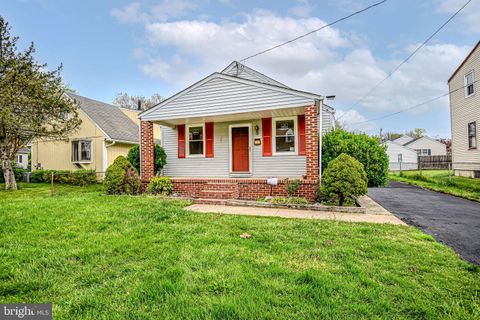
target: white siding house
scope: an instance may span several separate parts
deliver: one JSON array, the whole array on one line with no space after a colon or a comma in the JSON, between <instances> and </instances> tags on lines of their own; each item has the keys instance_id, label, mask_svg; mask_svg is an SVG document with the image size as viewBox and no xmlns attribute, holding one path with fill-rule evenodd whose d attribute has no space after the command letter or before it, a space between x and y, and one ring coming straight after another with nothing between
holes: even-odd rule
<instances>
[{"instance_id":1,"label":"white siding house","mask_svg":"<svg viewBox=\"0 0 480 320\"><path fill-rule=\"evenodd\" d=\"M386 141L385 144L387 147L387 154L389 158L389 171L408 170L414 170L418 169L418 156L416 151L408 147L402 145L396 142L397 140L393 141Z\"/></svg>"},{"instance_id":2,"label":"white siding house","mask_svg":"<svg viewBox=\"0 0 480 320\"><path fill-rule=\"evenodd\" d=\"M480 40L470 53L448 80L450 95L451 128L452 132L452 163L455 170L455 174L470 177L476 177L480 178L480 150L479 142L480 110L480 88L479 84L480 76Z\"/></svg>"},{"instance_id":3,"label":"white siding house","mask_svg":"<svg viewBox=\"0 0 480 320\"><path fill-rule=\"evenodd\" d=\"M302 179L302 187L306 197L310 199L315 198L313 184L318 184L320 171L319 133L331 130L334 125L334 109L323 104L323 96L293 89L265 75L237 62L233 62L220 73L214 73L201 80L150 109L142 113L139 117L142 122L142 136L149 137L150 125L159 123L162 127L162 143L167 155L167 163L164 169L164 174L171 177L178 192L192 197L209 196L219 192L220 186L205 191L203 185L213 185L221 178L224 183L237 185L229 196L240 198L251 198L270 190L266 178L274 177L281 181L286 178ZM143 166L141 172L143 181L148 181L151 162L149 150L151 141L142 138L141 150ZM247 183L251 185L244 190L241 186ZM203 179L200 188L198 184L199 179ZM193 181L185 179L197 179Z\"/></svg>"}]
</instances>

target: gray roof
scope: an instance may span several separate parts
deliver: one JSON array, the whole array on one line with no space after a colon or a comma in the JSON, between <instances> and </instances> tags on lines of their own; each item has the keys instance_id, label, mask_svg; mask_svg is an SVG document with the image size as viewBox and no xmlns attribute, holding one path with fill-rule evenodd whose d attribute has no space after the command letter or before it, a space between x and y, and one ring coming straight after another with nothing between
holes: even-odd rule
<instances>
[{"instance_id":1,"label":"gray roof","mask_svg":"<svg viewBox=\"0 0 480 320\"><path fill-rule=\"evenodd\" d=\"M77 103L82 111L84 111L87 115L108 137L108 139L115 141L122 141L138 143L139 127L126 115L121 111L119 107L102 102L77 95L78 94L67 93L67 95Z\"/></svg>"}]
</instances>

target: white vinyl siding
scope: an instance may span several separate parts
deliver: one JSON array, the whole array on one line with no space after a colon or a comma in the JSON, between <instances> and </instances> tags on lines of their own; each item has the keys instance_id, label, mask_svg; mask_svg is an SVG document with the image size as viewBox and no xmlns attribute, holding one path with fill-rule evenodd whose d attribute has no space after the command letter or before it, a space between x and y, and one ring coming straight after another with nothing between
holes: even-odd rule
<instances>
[{"instance_id":1,"label":"white vinyl siding","mask_svg":"<svg viewBox=\"0 0 480 320\"><path fill-rule=\"evenodd\" d=\"M394 142L388 141L386 142L387 150L387 154L389 158L389 170L394 171L400 170L400 166L403 171L404 170L412 170L418 168L418 157L416 151L405 147ZM402 160L400 165L400 159Z\"/></svg>"},{"instance_id":2,"label":"white vinyl siding","mask_svg":"<svg viewBox=\"0 0 480 320\"><path fill-rule=\"evenodd\" d=\"M193 89L189 92L169 102L165 105L141 117L145 120L155 119L169 120L167 119L190 118L204 116L211 116L227 114L243 113L262 110L271 110L291 107L312 105L315 103L314 99L300 96L284 92L275 91L268 88L260 87L223 78L213 78Z\"/></svg>"},{"instance_id":3,"label":"white vinyl siding","mask_svg":"<svg viewBox=\"0 0 480 320\"><path fill-rule=\"evenodd\" d=\"M229 135L228 131L229 125L243 123L247 124L251 123L253 128L257 125L260 127L258 136L252 129L252 165L250 177L263 178L272 177L279 177L300 178L306 174L306 156L293 155L276 155L265 157L262 154L262 145L257 146L253 146L253 138L261 138L261 119L245 122L230 122L214 123L214 158L195 157L179 159L177 150L178 146L178 137L176 129L162 126L162 140L163 146L167 155L167 163L164 169L164 174L171 177L207 177L226 178L230 177L229 168Z\"/></svg>"},{"instance_id":4,"label":"white vinyl siding","mask_svg":"<svg viewBox=\"0 0 480 320\"><path fill-rule=\"evenodd\" d=\"M324 108L326 107L322 108L321 118L322 124L322 134L324 134L334 129L335 120L334 116L334 112L328 110L328 108Z\"/></svg>"},{"instance_id":5,"label":"white vinyl siding","mask_svg":"<svg viewBox=\"0 0 480 320\"><path fill-rule=\"evenodd\" d=\"M453 168L456 169L456 174L460 173L467 176L473 176L472 170L480 170L480 149L469 149L468 128L468 123L477 122L477 131L480 120L480 96L477 91L479 82L474 83L474 94L465 98L465 90L458 90L450 94L450 104L452 137L452 158ZM480 46L478 46L469 58L460 68L452 78L449 83L449 90L452 91L465 85L465 76L472 70L477 78L480 73Z\"/></svg>"},{"instance_id":6,"label":"white vinyl siding","mask_svg":"<svg viewBox=\"0 0 480 320\"><path fill-rule=\"evenodd\" d=\"M410 149L419 150L419 155L447 155L446 145L432 138L428 137L422 137L405 145ZM398 139L394 141L397 142Z\"/></svg>"}]
</instances>

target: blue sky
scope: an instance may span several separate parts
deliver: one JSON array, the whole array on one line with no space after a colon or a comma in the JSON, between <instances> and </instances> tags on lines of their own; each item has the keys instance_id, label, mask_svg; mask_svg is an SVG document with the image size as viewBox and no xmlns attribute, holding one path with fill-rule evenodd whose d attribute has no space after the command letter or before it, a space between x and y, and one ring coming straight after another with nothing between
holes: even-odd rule
<instances>
[{"instance_id":1,"label":"blue sky","mask_svg":"<svg viewBox=\"0 0 480 320\"><path fill-rule=\"evenodd\" d=\"M10 0L0 2L0 12L11 24L14 34L20 36L22 46L33 40L37 49L36 58L53 66L64 63L63 79L80 94L107 102L111 101L116 92L147 95L157 93L167 97L209 74L220 70L234 60L239 59L319 27L324 24L375 2L346 0L306 1L165 0L159 1L82 1ZM336 94L335 106L339 115L380 80L467 0L400 1L390 0L384 4L365 13L277 50L247 61L247 65L295 88L327 95ZM448 98L384 120L359 125L355 123L394 112L447 92L447 78L480 38L480 0L473 0L462 13L443 30L405 66L342 119L352 129L375 133L381 128L385 131L404 131L419 127L426 128L429 135L447 137L450 133Z\"/></svg>"}]
</instances>

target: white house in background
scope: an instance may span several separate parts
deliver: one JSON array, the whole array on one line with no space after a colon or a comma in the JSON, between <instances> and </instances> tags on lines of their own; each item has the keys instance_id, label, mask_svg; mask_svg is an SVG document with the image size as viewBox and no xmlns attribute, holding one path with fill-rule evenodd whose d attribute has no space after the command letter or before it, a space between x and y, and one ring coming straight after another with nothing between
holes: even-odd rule
<instances>
[{"instance_id":1,"label":"white house in background","mask_svg":"<svg viewBox=\"0 0 480 320\"><path fill-rule=\"evenodd\" d=\"M403 145L412 149L416 150L419 156L438 156L447 155L447 145L427 136L422 136L424 137L416 138L404 144Z\"/></svg>"},{"instance_id":2,"label":"white house in background","mask_svg":"<svg viewBox=\"0 0 480 320\"><path fill-rule=\"evenodd\" d=\"M450 93L451 128L452 132L452 161L455 174L470 177L480 178L480 151L479 147L478 136L480 121L480 87L478 82L480 79L480 40L467 57L454 72L448 81Z\"/></svg>"},{"instance_id":3,"label":"white house in background","mask_svg":"<svg viewBox=\"0 0 480 320\"><path fill-rule=\"evenodd\" d=\"M447 146L444 144L432 138L425 136L418 138L413 138L407 135L406 135L392 141L398 144L409 148L415 150L419 156L428 156L447 155Z\"/></svg>"},{"instance_id":4,"label":"white house in background","mask_svg":"<svg viewBox=\"0 0 480 320\"><path fill-rule=\"evenodd\" d=\"M387 146L387 154L389 158L389 171L408 170L416 170L418 167L418 158L417 151L405 146L398 143L396 141L387 141L383 144Z\"/></svg>"}]
</instances>

